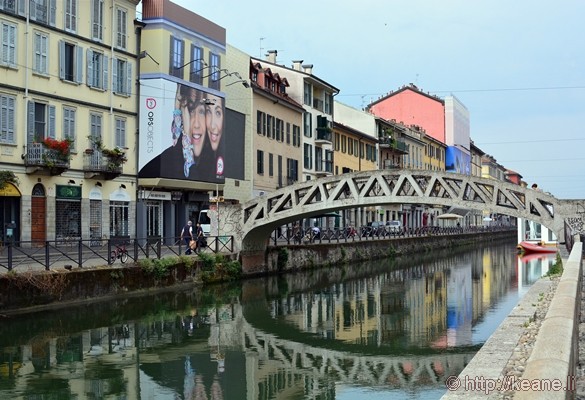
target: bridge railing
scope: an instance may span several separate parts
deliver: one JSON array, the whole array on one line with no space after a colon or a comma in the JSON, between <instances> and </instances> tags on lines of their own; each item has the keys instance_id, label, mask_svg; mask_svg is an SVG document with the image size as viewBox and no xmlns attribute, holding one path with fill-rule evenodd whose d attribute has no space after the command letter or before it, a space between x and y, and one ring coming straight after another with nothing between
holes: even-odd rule
<instances>
[{"instance_id":1,"label":"bridge railing","mask_svg":"<svg viewBox=\"0 0 585 400\"><path fill-rule=\"evenodd\" d=\"M119 261L116 257L112 258L112 252L119 250L127 252L129 262L136 262L142 259L158 259L169 256L177 256L185 254L187 247L184 241L178 237L161 237L152 236L144 238L116 237L101 239L62 238L51 241L12 241L4 243L0 242L0 270L11 271L17 268L21 270L37 270L41 269L48 270L57 267L71 268L75 266L80 268L84 266L110 265ZM234 236L210 236L206 238L207 245L200 251L212 253L232 253L234 249Z\"/></svg>"},{"instance_id":2,"label":"bridge railing","mask_svg":"<svg viewBox=\"0 0 585 400\"><path fill-rule=\"evenodd\" d=\"M450 235L466 233L491 232L500 231L516 230L515 226L503 226L478 226L456 227L443 227L431 226L415 228L402 227L398 229L387 226L374 227L368 226L364 226L357 229L352 227L316 229L314 228L299 228L291 227L276 229L271 236L271 242L274 246L283 245L304 245L318 243L336 243L410 237L445 235Z\"/></svg>"}]
</instances>

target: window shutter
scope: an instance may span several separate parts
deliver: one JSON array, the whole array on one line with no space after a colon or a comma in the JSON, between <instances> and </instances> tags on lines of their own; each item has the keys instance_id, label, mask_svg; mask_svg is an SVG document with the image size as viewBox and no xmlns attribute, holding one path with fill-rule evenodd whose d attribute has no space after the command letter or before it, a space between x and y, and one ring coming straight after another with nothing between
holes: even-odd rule
<instances>
[{"instance_id":1,"label":"window shutter","mask_svg":"<svg viewBox=\"0 0 585 400\"><path fill-rule=\"evenodd\" d=\"M62 39L61 41L60 39L58 49L59 47L59 78L62 80L66 79L65 78L65 43Z\"/></svg>"},{"instance_id":2,"label":"window shutter","mask_svg":"<svg viewBox=\"0 0 585 400\"><path fill-rule=\"evenodd\" d=\"M102 89L107 90L108 88L108 66L109 60L107 56L105 55L103 55L103 85Z\"/></svg>"},{"instance_id":3,"label":"window shutter","mask_svg":"<svg viewBox=\"0 0 585 400\"><path fill-rule=\"evenodd\" d=\"M27 112L28 116L27 125L27 141L29 145L35 141L34 123L35 119L35 111L34 102L30 101L28 101L27 106Z\"/></svg>"},{"instance_id":4,"label":"window shutter","mask_svg":"<svg viewBox=\"0 0 585 400\"><path fill-rule=\"evenodd\" d=\"M91 49L87 49L87 85L91 87L93 86L93 52Z\"/></svg>"},{"instance_id":5,"label":"window shutter","mask_svg":"<svg viewBox=\"0 0 585 400\"><path fill-rule=\"evenodd\" d=\"M76 82L81 84L83 82L82 78L83 62L83 50L80 46L76 46L75 50L76 54L76 61L75 65L76 69L75 74L75 80Z\"/></svg>"},{"instance_id":6,"label":"window shutter","mask_svg":"<svg viewBox=\"0 0 585 400\"><path fill-rule=\"evenodd\" d=\"M173 61L174 57L174 38L172 35L170 38L170 43L169 62L169 75L173 75L174 77L174 65Z\"/></svg>"},{"instance_id":7,"label":"window shutter","mask_svg":"<svg viewBox=\"0 0 585 400\"><path fill-rule=\"evenodd\" d=\"M114 57L112 59L112 91L115 93L119 93L120 89L118 83L118 72L119 74L118 68L119 66L118 59Z\"/></svg>"},{"instance_id":8,"label":"window shutter","mask_svg":"<svg viewBox=\"0 0 585 400\"><path fill-rule=\"evenodd\" d=\"M55 26L56 24L56 0L50 0L50 8L49 13L50 13L49 17L50 19L49 23L51 26Z\"/></svg>"},{"instance_id":9,"label":"window shutter","mask_svg":"<svg viewBox=\"0 0 585 400\"><path fill-rule=\"evenodd\" d=\"M25 1L27 0L18 0L18 9L17 11L19 15L24 16L25 14Z\"/></svg>"},{"instance_id":10,"label":"window shutter","mask_svg":"<svg viewBox=\"0 0 585 400\"><path fill-rule=\"evenodd\" d=\"M48 106L48 137L53 138L53 140L56 136L56 110L55 106Z\"/></svg>"},{"instance_id":11,"label":"window shutter","mask_svg":"<svg viewBox=\"0 0 585 400\"><path fill-rule=\"evenodd\" d=\"M7 138L6 138L8 143L15 143L14 130L15 122L14 118L15 110L15 99L7 96Z\"/></svg>"},{"instance_id":12,"label":"window shutter","mask_svg":"<svg viewBox=\"0 0 585 400\"><path fill-rule=\"evenodd\" d=\"M133 87L132 82L133 84L132 75L132 64L129 62L127 62L127 74L126 76L127 80L126 91L126 95L131 96Z\"/></svg>"}]
</instances>

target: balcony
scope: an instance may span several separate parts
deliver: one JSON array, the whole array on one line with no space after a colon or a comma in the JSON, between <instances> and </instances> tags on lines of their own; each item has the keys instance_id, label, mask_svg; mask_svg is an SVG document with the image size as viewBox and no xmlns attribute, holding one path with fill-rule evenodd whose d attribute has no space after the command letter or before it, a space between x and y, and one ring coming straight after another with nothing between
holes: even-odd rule
<instances>
[{"instance_id":1,"label":"balcony","mask_svg":"<svg viewBox=\"0 0 585 400\"><path fill-rule=\"evenodd\" d=\"M380 137L379 140L379 146L382 148L387 148L403 154L408 154L407 147L406 143L402 141L394 139L393 138L389 136L384 136L386 137Z\"/></svg>"},{"instance_id":2,"label":"balcony","mask_svg":"<svg viewBox=\"0 0 585 400\"><path fill-rule=\"evenodd\" d=\"M396 169L400 169L402 168L399 162L393 161L394 160L385 159L383 165L383 169L389 169L391 170Z\"/></svg>"},{"instance_id":3,"label":"balcony","mask_svg":"<svg viewBox=\"0 0 585 400\"><path fill-rule=\"evenodd\" d=\"M332 132L331 128L325 127L318 127L316 129L315 144L332 144Z\"/></svg>"},{"instance_id":4,"label":"balcony","mask_svg":"<svg viewBox=\"0 0 585 400\"><path fill-rule=\"evenodd\" d=\"M24 162L27 174L41 173L47 173L50 175L59 175L70 168L69 154L64 154L58 150L48 148L42 143L32 143L27 146L27 152L24 158Z\"/></svg>"},{"instance_id":5,"label":"balcony","mask_svg":"<svg viewBox=\"0 0 585 400\"><path fill-rule=\"evenodd\" d=\"M88 149L84 154L84 177L89 179L91 178L100 177L107 180L113 179L122 174L123 168L123 164L125 161L125 155L123 161L118 155L112 154L113 155L105 154L99 150Z\"/></svg>"},{"instance_id":6,"label":"balcony","mask_svg":"<svg viewBox=\"0 0 585 400\"><path fill-rule=\"evenodd\" d=\"M317 161L315 165L315 171L317 176L320 177L330 176L333 175L333 161L327 160L320 161L322 162Z\"/></svg>"}]
</instances>

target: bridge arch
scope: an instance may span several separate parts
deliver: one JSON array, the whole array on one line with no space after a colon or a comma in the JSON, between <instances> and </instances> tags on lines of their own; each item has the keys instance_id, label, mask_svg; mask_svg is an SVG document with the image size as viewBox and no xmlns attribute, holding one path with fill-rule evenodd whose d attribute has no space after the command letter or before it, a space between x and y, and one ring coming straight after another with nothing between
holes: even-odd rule
<instances>
[{"instance_id":1,"label":"bridge arch","mask_svg":"<svg viewBox=\"0 0 585 400\"><path fill-rule=\"evenodd\" d=\"M245 252L264 252L269 234L280 225L332 211L377 205L400 204L420 204L458 207L507 215L538 222L550 229L556 234L559 242L564 243L567 235L573 235L584 231L583 217L585 208L585 200L560 200L549 194L514 184L481 177L434 171L401 169L362 171L299 182L238 205L227 206L223 218L222 231L234 233L237 250Z\"/></svg>"}]
</instances>

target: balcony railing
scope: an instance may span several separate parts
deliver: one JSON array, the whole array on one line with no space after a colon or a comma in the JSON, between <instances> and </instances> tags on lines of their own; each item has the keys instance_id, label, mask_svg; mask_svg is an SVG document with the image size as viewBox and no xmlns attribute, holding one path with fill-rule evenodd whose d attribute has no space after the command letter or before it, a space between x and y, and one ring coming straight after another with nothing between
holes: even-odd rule
<instances>
[{"instance_id":1,"label":"balcony railing","mask_svg":"<svg viewBox=\"0 0 585 400\"><path fill-rule=\"evenodd\" d=\"M104 154L98 150L87 150L84 156L84 170L87 178L89 178L98 175L102 175L107 179L112 179L121 174L123 170L123 166L113 157Z\"/></svg>"},{"instance_id":2,"label":"balcony railing","mask_svg":"<svg viewBox=\"0 0 585 400\"><path fill-rule=\"evenodd\" d=\"M385 160L384 159L383 168L386 169L400 169L401 167L400 163L392 160L387 160L389 159Z\"/></svg>"},{"instance_id":3,"label":"balcony railing","mask_svg":"<svg viewBox=\"0 0 585 400\"><path fill-rule=\"evenodd\" d=\"M332 141L332 132L330 128L326 127L319 127L317 128L316 129L316 141L327 142L331 143Z\"/></svg>"},{"instance_id":4,"label":"balcony railing","mask_svg":"<svg viewBox=\"0 0 585 400\"><path fill-rule=\"evenodd\" d=\"M42 168L48 169L52 175L56 175L60 174L66 170L69 169L70 165L69 157L56 150L47 148L41 143L32 143L27 146L27 151L25 159L25 165L28 167L32 167L27 172L32 173Z\"/></svg>"},{"instance_id":5,"label":"balcony railing","mask_svg":"<svg viewBox=\"0 0 585 400\"><path fill-rule=\"evenodd\" d=\"M388 148L407 154L408 152L406 143L388 136L384 137L380 137L379 140L379 144L381 147Z\"/></svg>"},{"instance_id":6,"label":"balcony railing","mask_svg":"<svg viewBox=\"0 0 585 400\"><path fill-rule=\"evenodd\" d=\"M324 160L320 162L318 160L315 164L315 169L318 175L329 175L333 173L333 161L328 160Z\"/></svg>"}]
</instances>

